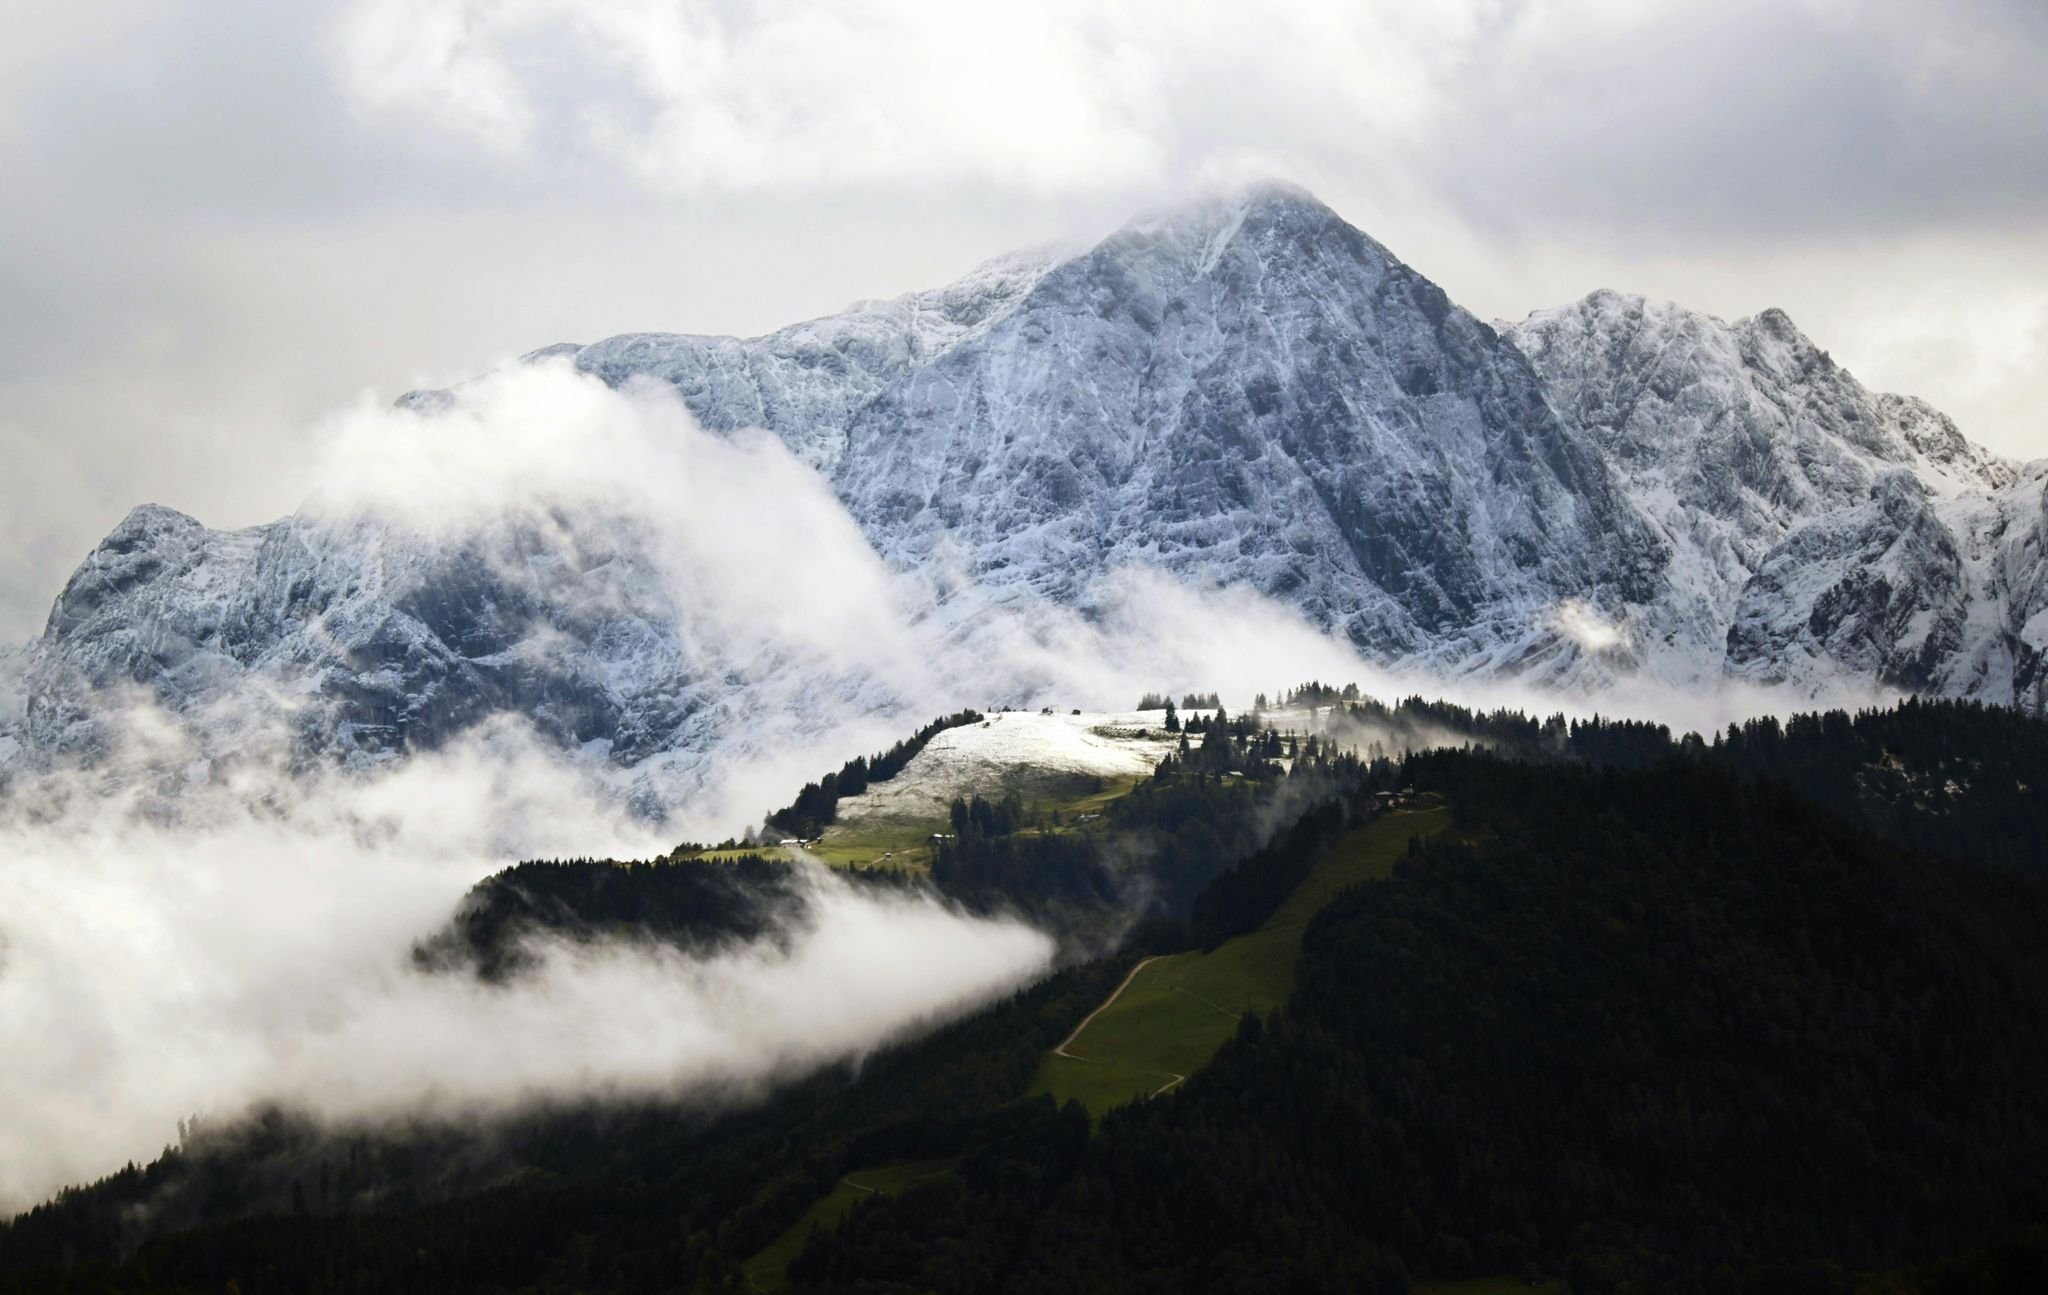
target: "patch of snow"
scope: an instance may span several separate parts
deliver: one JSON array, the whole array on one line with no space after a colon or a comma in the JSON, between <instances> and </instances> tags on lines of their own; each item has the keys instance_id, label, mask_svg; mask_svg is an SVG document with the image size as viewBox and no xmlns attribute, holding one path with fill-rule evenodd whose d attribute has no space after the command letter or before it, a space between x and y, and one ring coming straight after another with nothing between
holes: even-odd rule
<instances>
[{"instance_id":1,"label":"patch of snow","mask_svg":"<svg viewBox=\"0 0 2048 1295\"><path fill-rule=\"evenodd\" d=\"M953 799L978 795L994 800L1014 789L1027 796L1036 789L1056 787L1069 796L1083 779L1101 777L1106 783L1149 777L1163 757L1177 748L1180 736L1161 729L1163 711L1041 715L1015 711L990 714L984 722L948 729L938 734L896 777L839 802L839 820L846 824L944 818Z\"/></svg>"}]
</instances>

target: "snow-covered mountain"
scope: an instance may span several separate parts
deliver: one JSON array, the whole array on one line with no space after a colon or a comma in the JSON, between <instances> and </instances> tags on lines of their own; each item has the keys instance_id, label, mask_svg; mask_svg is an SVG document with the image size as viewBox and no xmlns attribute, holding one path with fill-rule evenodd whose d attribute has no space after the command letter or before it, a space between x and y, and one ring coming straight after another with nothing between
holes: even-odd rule
<instances>
[{"instance_id":1,"label":"snow-covered mountain","mask_svg":"<svg viewBox=\"0 0 2048 1295\"><path fill-rule=\"evenodd\" d=\"M1921 401L1867 392L1774 310L1734 324L1610 292L1497 329L1460 310L1432 283L1299 189L1266 185L1130 225L1093 247L1005 257L952 284L749 339L642 333L533 353L611 383L666 382L712 432L765 427L824 478L874 549L894 565L940 571L957 601L1089 606L1106 572L1149 565L1195 585L1244 584L1283 600L1387 665L1591 690L1637 674L1694 688L1729 676L1817 693L1842 681L2038 704L2048 629L2041 464L2018 468L1978 448ZM23 660L14 738L29 752L91 747L95 710L114 687L137 686L189 714L256 678L288 700L306 747L370 753L440 739L494 710L530 712L558 739L628 764L698 748L734 704L720 647L649 569L643 538L622 520L568 535L509 521L458 541L429 542L358 517L305 514L227 534L161 507L133 512L75 574ZM410 393L400 405L425 412L461 404L461 390Z\"/></svg>"},{"instance_id":2,"label":"snow-covered mountain","mask_svg":"<svg viewBox=\"0 0 2048 1295\"><path fill-rule=\"evenodd\" d=\"M1639 297L1600 291L1568 307L1538 313L1507 331L1547 381L1556 408L1591 436L1668 553L1654 600L1629 610L1642 658L1659 678L1710 680L1722 674L1816 690L1833 681L1872 682L1900 690L2030 701L2040 696L2046 623L2034 620L2041 603L2042 465L2023 471L1968 441L1947 418L1917 399L1869 392L1775 309L1733 324Z\"/></svg>"},{"instance_id":3,"label":"snow-covered mountain","mask_svg":"<svg viewBox=\"0 0 2048 1295\"><path fill-rule=\"evenodd\" d=\"M300 728L310 746L371 756L412 739L434 742L500 709L528 714L565 746L604 737L629 760L687 735L692 708L683 637L658 581L597 528L585 527L568 553L553 535L512 524L443 548L368 518L304 514L238 532L211 531L183 513L153 505L134 509L68 581L28 662L24 736L38 750L92 749L111 700L134 686L206 728L209 703L228 702L206 747L231 746L256 713ZM631 673L604 670L623 658L639 667Z\"/></svg>"},{"instance_id":4,"label":"snow-covered mountain","mask_svg":"<svg viewBox=\"0 0 2048 1295\"><path fill-rule=\"evenodd\" d=\"M549 352L615 384L647 375L672 383L708 427L767 426L825 475L876 548L896 563L921 564L943 550L962 553L978 584L1081 602L1101 572L1132 562L1160 566L1194 582L1247 583L1292 602L1383 661L1577 678L1581 649L1545 617L1563 599L1610 609L1650 597L1661 550L1656 534L1628 509L1596 446L1550 408L1543 386L1518 350L1381 247L1300 190L1270 185L1129 226L1086 252L1000 260L947 289L869 305L753 340L640 334ZM415 393L409 400L437 404L447 393Z\"/></svg>"},{"instance_id":5,"label":"snow-covered mountain","mask_svg":"<svg viewBox=\"0 0 2048 1295\"><path fill-rule=\"evenodd\" d=\"M7 663L15 694L11 720L0 712L0 777L69 756L158 779L167 793L193 779L213 783L253 760L260 771L316 757L368 768L410 749L435 746L510 714L650 814L705 783L702 753L722 742L735 759L804 735L803 718L877 714L903 720L909 697L869 660L768 631L735 630L731 606L712 606L687 569L659 556L663 539L632 512L519 508L450 536L380 514L309 509L268 525L221 533L167 507L137 507L74 573L55 603L43 636Z\"/></svg>"}]
</instances>

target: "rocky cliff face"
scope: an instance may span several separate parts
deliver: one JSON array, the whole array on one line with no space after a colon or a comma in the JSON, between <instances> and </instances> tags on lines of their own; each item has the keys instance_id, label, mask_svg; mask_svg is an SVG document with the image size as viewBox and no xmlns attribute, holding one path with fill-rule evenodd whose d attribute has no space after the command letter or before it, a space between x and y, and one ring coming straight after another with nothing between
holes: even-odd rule
<instances>
[{"instance_id":1,"label":"rocky cliff face","mask_svg":"<svg viewBox=\"0 0 2048 1295\"><path fill-rule=\"evenodd\" d=\"M1248 584L1294 603L1377 658L1457 670L1485 667L1568 675L1576 652L1542 624L1541 610L1566 596L1608 605L1648 595L1659 542L1628 509L1597 450L1552 411L1522 354L1375 243L1296 191L1269 188L1168 220L1140 223L1045 273L999 322L886 388L854 417L831 479L878 549L901 563L925 562L941 543L964 545L978 581L1075 602L1107 568L1148 562L1194 582Z\"/></svg>"},{"instance_id":2,"label":"rocky cliff face","mask_svg":"<svg viewBox=\"0 0 2048 1295\"><path fill-rule=\"evenodd\" d=\"M2040 482L1965 439L1951 421L1917 399L1869 392L1775 310L1732 324L1640 297L1601 292L1563 309L1538 313L1508 331L1545 379L1558 409L1593 437L1624 483L1625 494L1667 545L1656 597L1629 613L1647 665L1662 678L1710 681L1724 674L1812 691L1830 684L1862 682L1903 690L2029 701L2040 689L2041 645L2023 632L2040 593L2030 585L2026 535L2040 528Z\"/></svg>"},{"instance_id":3,"label":"rocky cliff face","mask_svg":"<svg viewBox=\"0 0 2048 1295\"><path fill-rule=\"evenodd\" d=\"M29 665L25 730L30 746L47 751L90 747L108 702L129 687L203 722L207 703L232 697L301 730L309 746L370 759L417 739L436 741L498 710L522 712L564 746L604 740L630 761L686 734L693 707L678 618L625 532L601 524L586 526L565 546L561 532L507 522L449 544L431 544L397 526L365 517L328 518L304 514L240 532L214 532L170 509L149 505L133 511L82 565L59 596ZM218 718L231 729L248 726L250 706L238 705Z\"/></svg>"},{"instance_id":4,"label":"rocky cliff face","mask_svg":"<svg viewBox=\"0 0 2048 1295\"><path fill-rule=\"evenodd\" d=\"M1867 392L1775 311L1733 324L1612 292L1496 330L1300 190L1268 186L1129 226L1091 249L1006 257L953 284L746 340L643 333L534 353L613 383L666 382L714 433L764 426L823 476L877 552L903 567L946 568L958 599L1088 605L1104 573L1139 564L1196 584L1247 584L1289 603L1384 664L1591 689L1635 674L1695 688L1729 676L1814 692L1845 682L2036 703L2048 640L2041 465L2019 469L1979 449L1922 402ZM132 686L183 714L259 682L292 718L305 749L364 759L444 737L500 709L530 714L554 740L630 765L693 751L734 720L733 664L653 572L644 535L622 516L535 528L512 517L462 538L428 540L365 517L304 514L242 532L214 532L167 508L139 508L88 558L57 600L44 636L15 660L10 756L91 747L107 696ZM411 393L400 403L428 411L463 400L460 391ZM829 663L791 658L786 670L830 673ZM752 645L747 674L779 667ZM858 698L864 681L848 675L828 685Z\"/></svg>"}]
</instances>

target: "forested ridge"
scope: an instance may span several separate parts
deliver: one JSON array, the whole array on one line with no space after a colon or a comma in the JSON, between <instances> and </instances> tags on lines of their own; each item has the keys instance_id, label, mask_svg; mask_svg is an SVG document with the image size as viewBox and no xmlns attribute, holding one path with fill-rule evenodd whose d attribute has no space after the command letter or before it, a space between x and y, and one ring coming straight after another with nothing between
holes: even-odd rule
<instances>
[{"instance_id":1,"label":"forested ridge","mask_svg":"<svg viewBox=\"0 0 2048 1295\"><path fill-rule=\"evenodd\" d=\"M461 1142L439 1129L393 1129L348 1137L277 1115L215 1134L18 1217L0 1237L0 1292L220 1292L230 1280L248 1292L646 1291L743 1289L737 1263L772 1239L841 1176L868 1163L957 1152L1001 1129L1026 1129L1031 1146L1086 1138L1086 1116L1056 1111L1049 1102L1014 1104L1044 1052L1114 986L1126 967L1108 960L1064 971L959 1023L869 1058L858 1070L837 1066L789 1086L763 1105L736 1110L652 1103L539 1110ZM441 1198L442 1179L481 1157L495 1170L495 1181ZM143 1215L170 1211L184 1225L136 1245Z\"/></svg>"},{"instance_id":2,"label":"forested ridge","mask_svg":"<svg viewBox=\"0 0 2048 1295\"><path fill-rule=\"evenodd\" d=\"M685 857L625 864L587 859L524 862L502 871L472 889L446 928L418 945L413 956L421 968L434 971L470 971L489 981L503 982L532 962L524 942L535 936L587 941L618 934L655 940L705 955L803 919L809 903L799 871L785 860L745 854L716 864ZM898 874L849 870L841 875L858 886L901 888L906 880Z\"/></svg>"},{"instance_id":3,"label":"forested ridge","mask_svg":"<svg viewBox=\"0 0 2048 1295\"><path fill-rule=\"evenodd\" d=\"M1090 1122L1080 1109L1020 1098L1040 1057L1119 982L1135 953L1090 962L860 1068L814 1075L752 1110L592 1107L529 1113L480 1141L428 1127L343 1138L279 1114L217 1131L0 1228L0 1291L483 1291L742 1291L740 1266L851 1170L938 1157L949 1171L860 1208L805 1249L788 1274L799 1291L1399 1291L1418 1281L1504 1273L1566 1276L1577 1291L1846 1292L2048 1289L2048 1015L2048 887L2029 843L2048 731L2025 716L1956 702L1750 723L1709 738L1675 737L1657 726L1352 700L1330 689L1344 719L1378 726L1359 760L1305 739L1266 769L1275 738L1241 715L1205 735L1087 830L1056 832L994 807L942 851L929 881L872 875L858 885L925 885L973 909L1076 914L1146 898L1127 951L1205 947L1269 913L1332 838L1372 810L1372 792L1410 786L1448 799L1457 830L1413 847L1392 878L1343 892L1307 928L1293 1000L1240 1033L1173 1093ZM583 861L508 869L419 955L433 974L518 975L517 932L651 931L681 944L749 937L783 911L791 864L683 859L653 867ZM1473 748L1398 753L1400 728Z\"/></svg>"},{"instance_id":4,"label":"forested ridge","mask_svg":"<svg viewBox=\"0 0 2048 1295\"><path fill-rule=\"evenodd\" d=\"M1515 764L1471 753L1434 753L1407 762L1415 783L1450 795L1469 842L1420 844L1391 883L1355 888L1323 911L1308 933L1298 989L1286 1013L1247 1028L1170 1102L1143 1103L1112 1116L1043 1226L1016 1290L1398 1289L1405 1273L1565 1272L1577 1290L1851 1290L1854 1269L1899 1273L2039 1224L2048 1199L2048 971L2041 962L2048 896L2034 879L1913 858L1817 812L1803 798L1708 765L1671 762L1643 771Z\"/></svg>"},{"instance_id":5,"label":"forested ridge","mask_svg":"<svg viewBox=\"0 0 2048 1295\"><path fill-rule=\"evenodd\" d=\"M1675 734L1659 723L1595 716L1573 721L1560 714L1541 719L1514 709L1481 711L1414 696L1389 705L1370 698L1341 702L1334 690L1322 689L1328 724L1355 735L1367 756L1464 743L1527 762L1571 761L1641 768L1675 758L1717 762L1746 776L1783 783L1820 806L1898 843L1946 856L2048 873L2048 724L2008 707L1971 701L1907 698L1892 707L1800 713L1783 720L1766 715L1709 735Z\"/></svg>"}]
</instances>

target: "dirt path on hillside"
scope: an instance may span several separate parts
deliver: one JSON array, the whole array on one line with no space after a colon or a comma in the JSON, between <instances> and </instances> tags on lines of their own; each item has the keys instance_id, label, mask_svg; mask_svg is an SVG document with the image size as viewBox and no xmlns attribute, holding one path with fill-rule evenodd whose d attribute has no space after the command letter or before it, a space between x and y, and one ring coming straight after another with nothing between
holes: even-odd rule
<instances>
[{"instance_id":1,"label":"dirt path on hillside","mask_svg":"<svg viewBox=\"0 0 2048 1295\"><path fill-rule=\"evenodd\" d=\"M1099 1059L1082 1056L1069 1052L1068 1048L1097 1016L1116 1002L1142 969L1164 955L1153 955L1143 959L1135 965L1113 993L1076 1026L1054 1050L1054 1055L1086 1063L1095 1063ZM1154 1099L1186 1081L1186 1076L1170 1072L1141 1070L1137 1073L1165 1074L1169 1081L1148 1096Z\"/></svg>"},{"instance_id":2,"label":"dirt path on hillside","mask_svg":"<svg viewBox=\"0 0 2048 1295\"><path fill-rule=\"evenodd\" d=\"M1073 1055L1067 1049L1095 1018L1114 1003L1129 986L1140 971L1163 955L1153 955L1140 960L1131 970L1113 993L1077 1025L1070 1033L1054 1050L1055 1055L1082 1061L1091 1061L1095 1059Z\"/></svg>"}]
</instances>

